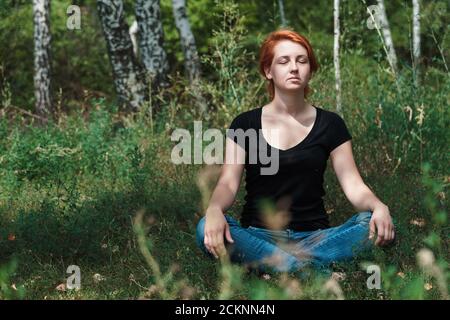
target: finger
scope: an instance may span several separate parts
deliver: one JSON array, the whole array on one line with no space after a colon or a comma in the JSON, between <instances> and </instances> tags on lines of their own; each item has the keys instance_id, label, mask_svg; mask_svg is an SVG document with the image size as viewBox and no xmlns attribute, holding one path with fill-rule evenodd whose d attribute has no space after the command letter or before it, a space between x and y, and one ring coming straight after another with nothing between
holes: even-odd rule
<instances>
[{"instance_id":1,"label":"finger","mask_svg":"<svg viewBox=\"0 0 450 320\"><path fill-rule=\"evenodd\" d=\"M380 246L384 246L388 243L389 233L390 232L388 228L388 226L384 225L383 229L383 233L381 234L383 234L380 244Z\"/></svg>"},{"instance_id":2,"label":"finger","mask_svg":"<svg viewBox=\"0 0 450 320\"><path fill-rule=\"evenodd\" d=\"M224 245L224 240L223 233L219 233L217 234L216 235L216 245L215 249L219 257L225 255L226 253L226 249Z\"/></svg>"},{"instance_id":3,"label":"finger","mask_svg":"<svg viewBox=\"0 0 450 320\"><path fill-rule=\"evenodd\" d=\"M388 227L386 225L384 229L384 234L383 239L381 245L384 246L388 244L389 242L390 232Z\"/></svg>"},{"instance_id":4,"label":"finger","mask_svg":"<svg viewBox=\"0 0 450 320\"><path fill-rule=\"evenodd\" d=\"M223 254L223 249L224 251L223 244L223 233L221 232L219 232L214 234L214 248L216 255L217 258L221 257Z\"/></svg>"},{"instance_id":5,"label":"finger","mask_svg":"<svg viewBox=\"0 0 450 320\"><path fill-rule=\"evenodd\" d=\"M205 234L204 244L207 251L211 254L210 240L209 236Z\"/></svg>"},{"instance_id":6,"label":"finger","mask_svg":"<svg viewBox=\"0 0 450 320\"><path fill-rule=\"evenodd\" d=\"M226 224L225 233L226 239L229 241L227 242L234 243L234 241L231 236L230 229L228 224Z\"/></svg>"},{"instance_id":7,"label":"finger","mask_svg":"<svg viewBox=\"0 0 450 320\"><path fill-rule=\"evenodd\" d=\"M379 225L381 226L377 226L378 235L377 239L375 243L375 245L377 245L381 246L383 244L385 235L385 229L384 225Z\"/></svg>"},{"instance_id":8,"label":"finger","mask_svg":"<svg viewBox=\"0 0 450 320\"><path fill-rule=\"evenodd\" d=\"M373 238L375 234L375 223L374 219L371 219L369 225L369 239L373 239Z\"/></svg>"},{"instance_id":9,"label":"finger","mask_svg":"<svg viewBox=\"0 0 450 320\"><path fill-rule=\"evenodd\" d=\"M216 244L215 241L214 236L210 234L209 237L210 242L209 243L210 252L217 260L218 256L218 255L215 249L216 248Z\"/></svg>"},{"instance_id":10,"label":"finger","mask_svg":"<svg viewBox=\"0 0 450 320\"><path fill-rule=\"evenodd\" d=\"M392 235L392 241L396 240L395 239L395 228L393 228L391 233Z\"/></svg>"},{"instance_id":11,"label":"finger","mask_svg":"<svg viewBox=\"0 0 450 320\"><path fill-rule=\"evenodd\" d=\"M390 231L388 226L386 225L384 225L383 238L380 245L383 246L387 244L388 242L388 240L390 236Z\"/></svg>"},{"instance_id":12,"label":"finger","mask_svg":"<svg viewBox=\"0 0 450 320\"><path fill-rule=\"evenodd\" d=\"M386 243L388 243L392 242L394 236L393 231L394 233L394 227L392 223L389 224L387 229L388 229L386 236Z\"/></svg>"},{"instance_id":13,"label":"finger","mask_svg":"<svg viewBox=\"0 0 450 320\"><path fill-rule=\"evenodd\" d=\"M391 242L393 239L393 227L391 223L388 228L387 239L386 238L387 242Z\"/></svg>"}]
</instances>

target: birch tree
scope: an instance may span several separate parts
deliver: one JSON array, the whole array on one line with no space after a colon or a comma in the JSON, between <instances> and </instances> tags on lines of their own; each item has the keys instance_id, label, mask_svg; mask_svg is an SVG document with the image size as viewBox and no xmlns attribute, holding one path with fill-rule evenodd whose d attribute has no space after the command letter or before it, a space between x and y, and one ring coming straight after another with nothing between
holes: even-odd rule
<instances>
[{"instance_id":1,"label":"birch tree","mask_svg":"<svg viewBox=\"0 0 450 320\"><path fill-rule=\"evenodd\" d=\"M280 14L281 24L283 27L287 26L287 21L285 16L284 5L284 1L282 0L278 0L278 5Z\"/></svg>"},{"instance_id":2,"label":"birch tree","mask_svg":"<svg viewBox=\"0 0 450 320\"><path fill-rule=\"evenodd\" d=\"M185 68L188 76L191 83L198 79L200 75L200 64L194 36L191 30L190 24L188 20L186 8L186 0L172 0L173 9L173 13L175 21L176 26L180 36L181 44L183 51L185 59Z\"/></svg>"},{"instance_id":3,"label":"birch tree","mask_svg":"<svg viewBox=\"0 0 450 320\"><path fill-rule=\"evenodd\" d=\"M413 65L415 72L415 76L416 84L418 84L420 74L420 70L419 64L420 66L421 50L420 25L420 4L419 0L413 0L413 20L412 18L413 24Z\"/></svg>"},{"instance_id":4,"label":"birch tree","mask_svg":"<svg viewBox=\"0 0 450 320\"><path fill-rule=\"evenodd\" d=\"M340 35L339 10L340 0L334 0L334 53L333 57L335 70L335 78L336 100L337 105L336 109L338 113L342 113L341 100L341 87L340 68L339 51L340 45L339 41Z\"/></svg>"},{"instance_id":5,"label":"birch tree","mask_svg":"<svg viewBox=\"0 0 450 320\"><path fill-rule=\"evenodd\" d=\"M45 119L53 110L51 98L51 64L50 51L51 47L50 18L50 0L33 0L33 11L34 33L34 76L35 98L36 100L35 105L36 113Z\"/></svg>"},{"instance_id":6,"label":"birch tree","mask_svg":"<svg viewBox=\"0 0 450 320\"><path fill-rule=\"evenodd\" d=\"M377 0L378 6L379 7L378 18L381 25L380 26L383 36L385 44L387 48L387 55L388 61L396 77L398 72L397 63L397 58L394 46L388 20L387 17L384 2L384 0Z\"/></svg>"},{"instance_id":7,"label":"birch tree","mask_svg":"<svg viewBox=\"0 0 450 320\"><path fill-rule=\"evenodd\" d=\"M145 81L143 73L133 53L133 47L129 32L129 28L125 20L123 12L123 4L121 0L97 0L97 8L107 46L109 58L112 68L116 92L118 96L120 105L135 110L139 109L145 99Z\"/></svg>"},{"instance_id":8,"label":"birch tree","mask_svg":"<svg viewBox=\"0 0 450 320\"><path fill-rule=\"evenodd\" d=\"M164 39L163 27L161 21L160 4L160 0L137 0L135 9L136 19L138 27L139 50L141 60L145 68L146 72L150 75L157 87L167 85L167 75L169 71L169 66L166 53L163 47Z\"/></svg>"}]
</instances>

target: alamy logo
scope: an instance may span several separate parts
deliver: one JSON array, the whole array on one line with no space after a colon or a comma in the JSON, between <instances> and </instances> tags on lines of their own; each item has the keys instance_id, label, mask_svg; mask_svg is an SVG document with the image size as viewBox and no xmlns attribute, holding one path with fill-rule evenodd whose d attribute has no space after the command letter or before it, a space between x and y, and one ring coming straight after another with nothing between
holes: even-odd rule
<instances>
[{"instance_id":1,"label":"alamy logo","mask_svg":"<svg viewBox=\"0 0 450 320\"><path fill-rule=\"evenodd\" d=\"M76 30L74 29L80 30L81 28L81 11L79 6L75 5L71 5L67 8L66 12L68 15L68 17L66 25L69 30Z\"/></svg>"},{"instance_id":2,"label":"alamy logo","mask_svg":"<svg viewBox=\"0 0 450 320\"><path fill-rule=\"evenodd\" d=\"M178 128L173 131L171 137L171 141L181 141L172 149L171 156L171 161L175 164L200 164L204 163L209 164L224 164L224 138L220 130L214 128L208 129L203 133L201 121L194 121L194 149L192 153L192 139L191 134L188 130ZM270 134L271 140L277 144L279 140L279 130L275 129L271 130L261 130L249 129L244 131L243 129L227 129L227 136L236 142L235 147L248 145L248 164L257 164L259 159L260 165L270 165L266 167L261 166L261 175L273 175L277 173L279 168L279 153L278 149L270 147L270 156L268 153L268 145L265 141L264 137ZM232 153L236 156L231 159L226 157L226 164L245 164L245 160L236 158L237 152L236 148ZM209 142L213 141L203 149L203 141Z\"/></svg>"},{"instance_id":3,"label":"alamy logo","mask_svg":"<svg viewBox=\"0 0 450 320\"><path fill-rule=\"evenodd\" d=\"M368 290L369 289L381 289L381 274L380 267L377 265L369 265L367 268L366 273L371 274L368 278L366 282Z\"/></svg>"},{"instance_id":4,"label":"alamy logo","mask_svg":"<svg viewBox=\"0 0 450 320\"><path fill-rule=\"evenodd\" d=\"M367 10L369 14L369 16L367 19L367 27L371 30L375 28L379 29L379 28L381 25L381 10L379 6L377 5L371 5L367 7Z\"/></svg>"},{"instance_id":5,"label":"alamy logo","mask_svg":"<svg viewBox=\"0 0 450 320\"><path fill-rule=\"evenodd\" d=\"M81 276L80 267L76 265L71 265L67 268L66 272L71 275L67 278L66 287L71 290L74 289L78 290L81 289Z\"/></svg>"}]
</instances>

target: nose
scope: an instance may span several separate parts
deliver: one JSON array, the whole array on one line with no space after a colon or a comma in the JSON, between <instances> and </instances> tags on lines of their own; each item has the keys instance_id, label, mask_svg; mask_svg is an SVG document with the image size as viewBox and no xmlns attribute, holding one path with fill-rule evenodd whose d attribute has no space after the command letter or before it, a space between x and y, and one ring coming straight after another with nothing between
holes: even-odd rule
<instances>
[{"instance_id":1,"label":"nose","mask_svg":"<svg viewBox=\"0 0 450 320\"><path fill-rule=\"evenodd\" d=\"M298 70L298 66L296 62L294 61L295 62L291 62L290 65L291 72L297 72Z\"/></svg>"}]
</instances>

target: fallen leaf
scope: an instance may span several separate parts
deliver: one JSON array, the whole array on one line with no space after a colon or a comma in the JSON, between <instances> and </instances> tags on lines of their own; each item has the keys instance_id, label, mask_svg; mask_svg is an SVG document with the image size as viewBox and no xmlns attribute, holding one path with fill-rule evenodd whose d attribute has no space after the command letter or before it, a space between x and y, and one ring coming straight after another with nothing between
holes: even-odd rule
<instances>
[{"instance_id":1,"label":"fallen leaf","mask_svg":"<svg viewBox=\"0 0 450 320\"><path fill-rule=\"evenodd\" d=\"M433 287L431 283L425 283L424 286L425 290L429 291L429 289L430 291Z\"/></svg>"},{"instance_id":2,"label":"fallen leaf","mask_svg":"<svg viewBox=\"0 0 450 320\"><path fill-rule=\"evenodd\" d=\"M152 225L156 223L156 217L154 215L150 215L147 219L147 223L148 225Z\"/></svg>"},{"instance_id":3,"label":"fallen leaf","mask_svg":"<svg viewBox=\"0 0 450 320\"><path fill-rule=\"evenodd\" d=\"M64 283L62 283L60 284L56 287L57 292L58 291L62 291L62 292L66 291L66 284Z\"/></svg>"},{"instance_id":4,"label":"fallen leaf","mask_svg":"<svg viewBox=\"0 0 450 320\"><path fill-rule=\"evenodd\" d=\"M410 224L419 226L420 227L426 226L424 225L426 224L424 219L422 218L418 218L410 220Z\"/></svg>"},{"instance_id":5,"label":"fallen leaf","mask_svg":"<svg viewBox=\"0 0 450 320\"><path fill-rule=\"evenodd\" d=\"M95 283L98 283L105 280L105 279L106 278L101 275L97 273L93 275L93 279Z\"/></svg>"},{"instance_id":6,"label":"fallen leaf","mask_svg":"<svg viewBox=\"0 0 450 320\"><path fill-rule=\"evenodd\" d=\"M346 279L346 274L343 272L333 272L331 277L333 277L331 278L337 281L342 281Z\"/></svg>"},{"instance_id":7,"label":"fallen leaf","mask_svg":"<svg viewBox=\"0 0 450 320\"><path fill-rule=\"evenodd\" d=\"M262 278L265 280L270 280L271 278L272 277L268 274L266 273L262 275Z\"/></svg>"}]
</instances>

